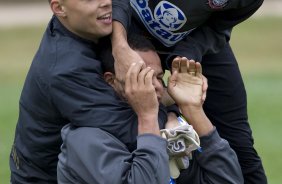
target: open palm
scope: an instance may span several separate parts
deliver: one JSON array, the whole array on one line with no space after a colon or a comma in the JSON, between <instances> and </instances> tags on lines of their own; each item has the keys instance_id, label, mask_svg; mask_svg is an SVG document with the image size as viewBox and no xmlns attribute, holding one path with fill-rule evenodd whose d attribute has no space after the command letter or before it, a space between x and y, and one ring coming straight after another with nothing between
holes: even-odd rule
<instances>
[{"instance_id":1,"label":"open palm","mask_svg":"<svg viewBox=\"0 0 282 184\"><path fill-rule=\"evenodd\" d=\"M168 92L178 105L200 106L202 105L203 87L203 82L202 69L200 63L195 63L195 61L191 61L186 58L182 58L178 57L173 60L172 65L172 75L169 77L168 82Z\"/></svg>"}]
</instances>

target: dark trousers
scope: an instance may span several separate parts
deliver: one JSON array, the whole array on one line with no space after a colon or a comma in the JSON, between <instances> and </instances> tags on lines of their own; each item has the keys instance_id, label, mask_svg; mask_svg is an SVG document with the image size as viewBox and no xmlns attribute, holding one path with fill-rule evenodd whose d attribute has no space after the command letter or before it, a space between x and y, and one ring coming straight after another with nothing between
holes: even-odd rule
<instances>
[{"instance_id":1,"label":"dark trousers","mask_svg":"<svg viewBox=\"0 0 282 184\"><path fill-rule=\"evenodd\" d=\"M241 166L245 181L245 183L260 184L268 183L267 181L261 160L253 146L254 140L253 142L252 132L248 122L247 107L247 99L244 85L236 59L229 44L228 44L217 54L212 54L204 56L202 61L203 73L208 80L208 85L207 98L204 104L204 110L211 121L216 127L221 137L229 141L230 145L236 152Z\"/></svg>"}]
</instances>

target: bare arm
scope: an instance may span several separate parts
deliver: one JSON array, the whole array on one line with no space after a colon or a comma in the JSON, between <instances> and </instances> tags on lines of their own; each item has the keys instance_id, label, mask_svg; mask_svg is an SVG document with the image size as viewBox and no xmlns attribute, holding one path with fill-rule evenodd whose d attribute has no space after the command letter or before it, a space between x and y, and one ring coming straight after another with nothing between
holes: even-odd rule
<instances>
[{"instance_id":1,"label":"bare arm","mask_svg":"<svg viewBox=\"0 0 282 184\"><path fill-rule=\"evenodd\" d=\"M144 62L142 58L133 50L132 50L128 44L127 39L127 34L126 30L123 25L119 22L117 21L113 21L112 45L112 53L115 60L115 73L117 78L121 80L124 80L126 72L127 72L131 64L135 62L139 62L144 64Z\"/></svg>"},{"instance_id":2,"label":"bare arm","mask_svg":"<svg viewBox=\"0 0 282 184\"><path fill-rule=\"evenodd\" d=\"M194 152L193 157L188 168L182 171L184 177L180 177L178 181L181 183L189 182L194 183L243 183L243 178L239 163L236 154L230 147L227 141L220 137L210 121L205 114L202 107L202 96L205 90L203 90L203 81L200 63L196 63L193 61L189 61L185 58L178 58L173 61L172 66L172 75L169 79L168 88L169 93L181 109L182 113L200 137L201 141L202 152Z\"/></svg>"},{"instance_id":3,"label":"bare arm","mask_svg":"<svg viewBox=\"0 0 282 184\"><path fill-rule=\"evenodd\" d=\"M126 30L121 23L117 21L113 21L113 27L112 40L113 50L117 50L119 46L123 48L129 47L127 41L127 32Z\"/></svg>"}]
</instances>

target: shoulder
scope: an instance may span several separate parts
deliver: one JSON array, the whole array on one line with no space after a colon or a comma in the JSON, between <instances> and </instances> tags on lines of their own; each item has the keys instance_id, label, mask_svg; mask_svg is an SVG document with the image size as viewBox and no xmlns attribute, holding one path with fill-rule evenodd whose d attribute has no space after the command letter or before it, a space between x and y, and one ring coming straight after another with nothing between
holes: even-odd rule
<instances>
[{"instance_id":1,"label":"shoulder","mask_svg":"<svg viewBox=\"0 0 282 184\"><path fill-rule=\"evenodd\" d=\"M80 82L91 83L90 79L94 80L94 79L103 75L102 65L100 61L97 56L97 48L89 44L78 41L76 39L67 37L62 37L56 41L54 51L50 54L53 55L51 62L53 66L50 66L50 74L52 79L55 79L55 83L57 79L70 80L74 80L78 79Z\"/></svg>"},{"instance_id":2,"label":"shoulder","mask_svg":"<svg viewBox=\"0 0 282 184\"><path fill-rule=\"evenodd\" d=\"M64 142L67 146L71 144L76 146L72 148L79 149L84 146L86 147L99 146L99 149L103 149L103 147L110 147L114 148L115 147L124 148L124 150L127 150L126 146L119 140L116 137L109 133L99 128L85 127L72 128L69 124L62 129L62 137ZM95 148L98 149L98 147Z\"/></svg>"}]
</instances>

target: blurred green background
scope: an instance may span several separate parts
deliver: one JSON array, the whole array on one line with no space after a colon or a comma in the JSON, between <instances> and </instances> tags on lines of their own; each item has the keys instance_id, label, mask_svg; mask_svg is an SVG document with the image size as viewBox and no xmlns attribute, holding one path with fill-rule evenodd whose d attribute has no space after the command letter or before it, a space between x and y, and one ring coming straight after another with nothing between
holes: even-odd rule
<instances>
[{"instance_id":1,"label":"blurred green background","mask_svg":"<svg viewBox=\"0 0 282 184\"><path fill-rule=\"evenodd\" d=\"M262 159L267 176L270 184L280 184L282 180L282 176L280 173L282 169L282 143L281 139L282 127L282 112L281 114L282 105L282 17L263 16L250 19L234 28L231 40L232 46L238 60L248 94L248 110L250 123L255 141L255 147ZM0 177L1 183L8 184L10 175L8 163L9 154L14 136L14 132L18 116L18 102L25 77L34 54L36 51L45 28L45 25L35 25L37 26L15 27L0 27L0 120Z\"/></svg>"}]
</instances>

